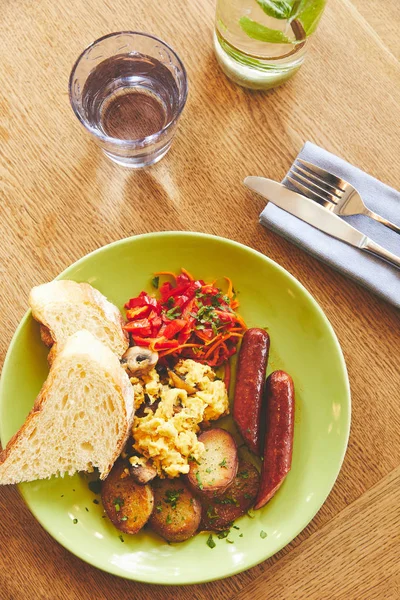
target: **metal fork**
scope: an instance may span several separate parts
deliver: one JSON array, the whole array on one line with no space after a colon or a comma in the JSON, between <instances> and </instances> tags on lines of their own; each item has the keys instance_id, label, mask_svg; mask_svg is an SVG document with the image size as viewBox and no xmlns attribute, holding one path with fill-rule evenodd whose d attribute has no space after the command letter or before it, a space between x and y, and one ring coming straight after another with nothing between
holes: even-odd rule
<instances>
[{"instance_id":1,"label":"metal fork","mask_svg":"<svg viewBox=\"0 0 400 600\"><path fill-rule=\"evenodd\" d=\"M316 201L327 209L340 216L347 216L360 214L365 215L379 222L397 233L400 233L400 227L394 224L366 207L360 195L354 187L346 181L313 164L298 158L296 162L291 168L287 178L296 189L301 193L311 199Z\"/></svg>"}]
</instances>

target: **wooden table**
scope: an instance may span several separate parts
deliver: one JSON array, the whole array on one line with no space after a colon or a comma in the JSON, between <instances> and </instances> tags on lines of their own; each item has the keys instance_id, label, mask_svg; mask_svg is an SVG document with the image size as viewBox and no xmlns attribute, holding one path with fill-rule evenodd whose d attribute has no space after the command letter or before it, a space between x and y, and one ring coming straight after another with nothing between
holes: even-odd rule
<instances>
[{"instance_id":1,"label":"wooden table","mask_svg":"<svg viewBox=\"0 0 400 600\"><path fill-rule=\"evenodd\" d=\"M214 58L211 39L214 14L213 1L105 0L71 0L67 2L17 0L2 4L0 122L1 184L0 223L1 322L0 365L4 359L11 336L26 309L29 289L35 284L49 280L82 255L119 238L150 231L175 229L201 231L232 238L263 252L289 270L314 295L332 323L344 351L352 387L353 413L351 436L344 465L332 493L310 525L284 550L259 566L222 582L176 588L151 586L118 579L85 564L58 545L34 519L13 487L0 488L0 600L51 599L209 599L343 599L347 600L398 599L400 595L399 553L400 535L400 420L399 323L396 309L257 224L263 203L240 185L245 174L263 174L279 181L306 139L312 141L341 156L390 185L399 187L400 44L399 39L400 8L397 0L377 4L376 0L337 0L329 4L302 70L289 84L269 93L249 92L234 85L222 75ZM71 66L81 50L93 40L109 32L126 29L149 31L171 43L186 64L191 92L175 143L168 156L150 170L132 173L109 162L86 135L69 108L67 82Z\"/></svg>"}]
</instances>

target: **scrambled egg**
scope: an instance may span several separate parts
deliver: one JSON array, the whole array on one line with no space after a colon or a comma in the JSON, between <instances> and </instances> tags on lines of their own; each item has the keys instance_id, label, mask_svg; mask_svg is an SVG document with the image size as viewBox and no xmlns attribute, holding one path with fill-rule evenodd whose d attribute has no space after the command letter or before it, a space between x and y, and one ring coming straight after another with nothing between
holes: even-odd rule
<instances>
[{"instance_id":1,"label":"scrambled egg","mask_svg":"<svg viewBox=\"0 0 400 600\"><path fill-rule=\"evenodd\" d=\"M140 378L130 378L134 389L136 411L146 400L148 405L144 410L144 416L135 416L132 433L134 440L133 448L142 456L130 458L131 464L143 464L149 458L160 476L176 477L189 471L189 460L198 460L204 451L204 445L198 441L196 434L199 430L199 424L204 421L215 420L229 412L228 397L224 382L215 378L215 372L208 366L189 359L178 362L174 372L180 376L186 386L196 391L190 394L184 389L175 386L173 381L170 377L167 385L161 383L159 375L155 369Z\"/></svg>"}]
</instances>

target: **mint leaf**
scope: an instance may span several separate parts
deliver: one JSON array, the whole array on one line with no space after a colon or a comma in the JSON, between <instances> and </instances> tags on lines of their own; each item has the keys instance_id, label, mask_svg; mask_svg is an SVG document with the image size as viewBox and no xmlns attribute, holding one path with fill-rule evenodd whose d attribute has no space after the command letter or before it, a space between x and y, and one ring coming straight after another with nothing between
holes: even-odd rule
<instances>
[{"instance_id":1,"label":"mint leaf","mask_svg":"<svg viewBox=\"0 0 400 600\"><path fill-rule=\"evenodd\" d=\"M278 30L274 30L264 26L252 20L245 16L244 16L238 21L243 31L251 38L259 41L271 43L290 43L290 41L284 33Z\"/></svg>"},{"instance_id":2,"label":"mint leaf","mask_svg":"<svg viewBox=\"0 0 400 600\"><path fill-rule=\"evenodd\" d=\"M307 36L311 35L315 31L317 27L321 17L326 4L326 0L301 0L300 4L298 5L296 15L293 17L298 19L301 23L304 29Z\"/></svg>"},{"instance_id":3,"label":"mint leaf","mask_svg":"<svg viewBox=\"0 0 400 600\"><path fill-rule=\"evenodd\" d=\"M287 1L283 0L256 0L258 4L265 13L269 16L278 19L286 19L290 16L291 12L291 5Z\"/></svg>"}]
</instances>

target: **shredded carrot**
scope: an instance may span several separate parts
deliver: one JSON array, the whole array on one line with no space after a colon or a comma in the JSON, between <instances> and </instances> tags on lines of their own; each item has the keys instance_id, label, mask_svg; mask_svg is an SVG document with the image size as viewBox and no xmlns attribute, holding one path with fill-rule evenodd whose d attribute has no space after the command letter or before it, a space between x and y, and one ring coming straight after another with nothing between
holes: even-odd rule
<instances>
[{"instance_id":1,"label":"shredded carrot","mask_svg":"<svg viewBox=\"0 0 400 600\"><path fill-rule=\"evenodd\" d=\"M169 276L173 277L175 281L177 277L175 273L168 271L161 271L154 273L155 276L166 275L164 276Z\"/></svg>"},{"instance_id":2,"label":"shredded carrot","mask_svg":"<svg viewBox=\"0 0 400 600\"><path fill-rule=\"evenodd\" d=\"M182 266L181 268L181 272L187 276L191 281L194 281L194 277L185 269Z\"/></svg>"},{"instance_id":3,"label":"shredded carrot","mask_svg":"<svg viewBox=\"0 0 400 600\"><path fill-rule=\"evenodd\" d=\"M160 358L178 351L184 348L202 347L201 346L200 344L182 344L182 345L166 350L160 350L159 353Z\"/></svg>"},{"instance_id":4,"label":"shredded carrot","mask_svg":"<svg viewBox=\"0 0 400 600\"><path fill-rule=\"evenodd\" d=\"M227 297L231 299L233 296L233 285L231 279L225 276L224 278L228 283L228 289L226 293Z\"/></svg>"}]
</instances>

